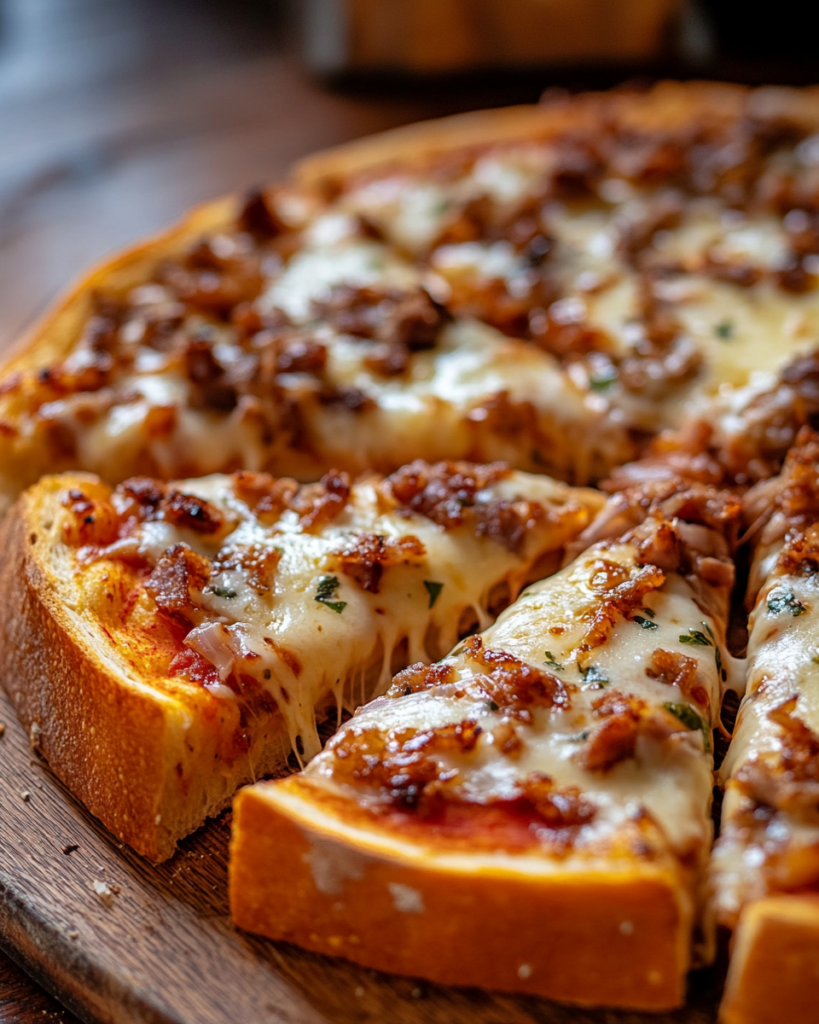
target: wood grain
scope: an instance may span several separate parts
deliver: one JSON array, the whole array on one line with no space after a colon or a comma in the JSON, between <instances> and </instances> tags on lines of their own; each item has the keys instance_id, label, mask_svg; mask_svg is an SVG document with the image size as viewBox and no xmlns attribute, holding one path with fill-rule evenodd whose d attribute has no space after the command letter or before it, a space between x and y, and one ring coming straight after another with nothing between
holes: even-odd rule
<instances>
[{"instance_id":1,"label":"wood grain","mask_svg":"<svg viewBox=\"0 0 819 1024\"><path fill-rule=\"evenodd\" d=\"M0 942L39 981L88 1024L422 1024L714 1024L718 979L712 971L693 976L690 1007L666 1016L571 1009L536 1000L444 988L378 973L242 934L231 926L227 909L226 864L230 815L221 816L189 839L171 861L156 867L124 848L73 799L32 752L5 696L0 694L0 718L7 726L0 743Z\"/></svg>"},{"instance_id":2,"label":"wood grain","mask_svg":"<svg viewBox=\"0 0 819 1024\"><path fill-rule=\"evenodd\" d=\"M0 951L0 1024L13 1024L23 1015L30 1020L35 1020L43 1024L78 1024L77 1019L41 989L34 987L29 977L7 956Z\"/></svg>"}]
</instances>

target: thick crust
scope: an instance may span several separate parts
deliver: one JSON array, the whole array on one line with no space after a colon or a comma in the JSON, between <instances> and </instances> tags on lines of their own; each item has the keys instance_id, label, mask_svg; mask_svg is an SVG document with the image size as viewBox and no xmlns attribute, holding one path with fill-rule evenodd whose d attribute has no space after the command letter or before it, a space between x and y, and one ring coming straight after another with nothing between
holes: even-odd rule
<instances>
[{"instance_id":1,"label":"thick crust","mask_svg":"<svg viewBox=\"0 0 819 1024\"><path fill-rule=\"evenodd\" d=\"M73 580L55 570L54 524L59 494L73 483L87 484L95 478L79 475L48 478L23 494L0 528L0 677L36 747L67 786L116 836L153 861L171 857L177 841L225 806L238 785L280 767L287 758L280 716L258 723L249 750L231 760L224 756L227 741L239 725L239 709L193 686L170 680L164 688L153 687L143 672L137 637L133 649L116 660L104 643L104 626L92 609L84 615L82 596Z\"/></svg>"},{"instance_id":2,"label":"thick crust","mask_svg":"<svg viewBox=\"0 0 819 1024\"><path fill-rule=\"evenodd\" d=\"M647 92L629 90L557 98L543 104L486 110L413 124L359 140L307 157L294 167L297 183L312 186L339 187L347 177L364 174L389 165L419 168L453 151L484 147L503 142L549 140L567 133L576 136L598 124L608 126L616 122L626 130L661 136L701 122L727 121L755 112L784 116L808 127L819 126L819 87L810 89L769 88L752 91L745 87L723 83L666 81ZM747 110L749 99L754 110Z\"/></svg>"},{"instance_id":3,"label":"thick crust","mask_svg":"<svg viewBox=\"0 0 819 1024\"><path fill-rule=\"evenodd\" d=\"M331 809L297 777L244 789L235 799L230 868L230 900L233 919L240 928L372 967L444 983L527 993L574 1003L660 1010L681 1004L689 961L690 912L675 874L661 865L628 865L621 868L469 853L443 854L382 833L353 826L343 807Z\"/></svg>"},{"instance_id":4,"label":"thick crust","mask_svg":"<svg viewBox=\"0 0 819 1024\"><path fill-rule=\"evenodd\" d=\"M817 991L819 987L819 895L794 895L765 898L749 905L744 911L734 935L730 970L720 1016L722 1024L812 1024L817 1020Z\"/></svg>"},{"instance_id":5,"label":"thick crust","mask_svg":"<svg viewBox=\"0 0 819 1024\"><path fill-rule=\"evenodd\" d=\"M71 351L89 315L91 296L98 290L117 296L144 282L157 264L182 252L196 239L205 233L219 230L230 222L235 212L237 200L236 196L227 196L193 208L181 221L169 228L120 251L96 264L55 302L53 306L26 332L6 355L2 367L3 376L50 364L63 358Z\"/></svg>"}]
</instances>

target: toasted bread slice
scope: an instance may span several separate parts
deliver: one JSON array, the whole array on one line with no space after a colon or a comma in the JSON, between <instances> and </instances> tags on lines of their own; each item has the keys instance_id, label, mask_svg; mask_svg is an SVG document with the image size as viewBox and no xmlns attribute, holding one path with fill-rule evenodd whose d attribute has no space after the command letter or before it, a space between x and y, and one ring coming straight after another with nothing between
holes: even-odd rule
<instances>
[{"instance_id":1,"label":"toasted bread slice","mask_svg":"<svg viewBox=\"0 0 819 1024\"><path fill-rule=\"evenodd\" d=\"M564 546L580 533L603 502L601 495L495 466L415 464L385 480L375 476L354 484L338 473L313 486L247 473L169 485L139 477L113 489L88 475L49 476L23 494L4 522L0 548L0 676L33 740L59 776L116 835L153 860L169 857L178 840L225 806L238 785L285 767L291 748L303 759L320 750L315 716L328 706L355 705L389 682L397 662L439 656L457 639L458 630L487 622L534 574L558 566Z\"/></svg>"},{"instance_id":2,"label":"toasted bread slice","mask_svg":"<svg viewBox=\"0 0 819 1024\"><path fill-rule=\"evenodd\" d=\"M328 469L391 471L414 458L504 459L522 470L542 471L578 484L596 480L639 453L639 441L694 414L746 454L735 409L752 401L761 379L812 348L819 328L819 291L815 286L815 232L810 220L782 213L811 192L810 140L819 126L819 94L814 90L752 90L708 83L664 83L647 92L597 94L432 122L355 144L303 162L287 186L203 206L175 228L98 266L24 341L0 378L0 509L43 473L77 469L95 472L114 483L138 472L169 479L244 468L314 480Z\"/></svg>"},{"instance_id":3,"label":"toasted bread slice","mask_svg":"<svg viewBox=\"0 0 819 1024\"><path fill-rule=\"evenodd\" d=\"M580 1004L662 1010L682 1003L711 837L712 725L716 723L728 660L723 644L733 566L728 557L738 504L709 489L664 483L617 501L618 515L603 519L611 529L631 518L632 526L617 539L600 540L558 574L531 587L483 635L468 638L437 666L414 666L397 675L388 694L359 711L300 775L242 789L235 800L230 868L231 913L238 927L367 965L449 983L531 993Z\"/></svg>"},{"instance_id":4,"label":"toasted bread slice","mask_svg":"<svg viewBox=\"0 0 819 1024\"><path fill-rule=\"evenodd\" d=\"M723 1015L732 1024L808 1024L816 1019L815 983L819 949L819 817L816 812L819 789L819 592L819 436L805 429L788 457L782 475L750 491L746 498L747 514L756 531L749 597L753 607L749 624L747 692L739 711L735 733L720 774L725 790L720 836L712 856L711 877L718 921L735 931Z\"/></svg>"}]
</instances>

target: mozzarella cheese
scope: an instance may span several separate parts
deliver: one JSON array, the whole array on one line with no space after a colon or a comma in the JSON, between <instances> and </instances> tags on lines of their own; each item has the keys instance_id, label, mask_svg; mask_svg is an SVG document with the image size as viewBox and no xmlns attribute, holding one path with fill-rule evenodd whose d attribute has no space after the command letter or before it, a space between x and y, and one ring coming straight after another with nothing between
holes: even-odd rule
<instances>
[{"instance_id":1,"label":"mozzarella cheese","mask_svg":"<svg viewBox=\"0 0 819 1024\"><path fill-rule=\"evenodd\" d=\"M154 567L181 542L215 563L206 586L192 594L192 626L183 643L215 668L216 674L203 684L226 699L237 699L227 680L243 672L271 696L283 717L293 750L306 761L320 750L315 709L332 694L338 706L354 707L388 684L397 661L427 661L453 646L461 623L475 618L482 627L490 621L490 605L502 584L514 598L539 560L554 556L584 528L603 500L594 492L568 488L547 478L512 473L478 492L475 503L529 501L543 507L525 527L521 545L513 550L469 521L447 529L423 515L401 510L385 499L376 477L354 485L343 511L317 532L308 532L291 509L266 526L238 496L230 477L214 476L178 483L179 491L214 504L229 524L217 538L159 519L144 521L124 538L98 552L97 558L139 557ZM368 590L340 566L339 555L362 539L373 538L388 546L408 538L414 542L396 564L386 564L378 585ZM260 588L252 569L270 555L276 568Z\"/></svg>"},{"instance_id":2,"label":"mozzarella cheese","mask_svg":"<svg viewBox=\"0 0 819 1024\"><path fill-rule=\"evenodd\" d=\"M453 680L416 693L374 701L343 726L326 751L307 766L305 777L347 792L350 782L336 783L335 748L375 730L388 742L405 730L420 736L429 730L470 721L481 731L477 745L466 753L437 753L443 778L455 780L461 800L480 804L514 799L532 773L549 778L558 790L575 786L594 809L593 819L581 826L574 842L575 851L598 852L625 826L646 814L657 825L674 855L702 864L711 841L710 801L713 782L710 733L719 713L721 684L716 651L724 651L724 624L700 610L689 582L674 573L645 595L643 614L628 619L614 612L614 625L602 643L585 652L583 642L595 617L605 610L599 575L614 565L633 578L640 568L634 544L605 542L594 546L560 573L531 587L482 634L483 649L502 652L538 670L550 672L571 691L566 705L531 708L531 722L514 726L520 743L511 754L504 752L499 727L510 722L481 689L481 667L463 642L441 664L454 670ZM602 770L589 768L583 750L606 719L595 711L601 700L613 692L638 700L661 715L681 715L687 721L663 735L640 734L631 756L624 755ZM651 667L656 650L691 659L695 689L685 693L672 681L663 681ZM355 798L376 808L384 796L356 786Z\"/></svg>"},{"instance_id":3,"label":"mozzarella cheese","mask_svg":"<svg viewBox=\"0 0 819 1024\"><path fill-rule=\"evenodd\" d=\"M721 833L712 856L711 879L717 915L722 922L734 928L744 907L773 891L790 891L814 885L819 873L819 824L815 809L815 781L811 781L810 759L816 760L816 750L802 751L808 762L803 775L791 774L789 730L807 730L819 750L819 584L815 575L799 571L789 572L776 563L779 557L786 555L794 536L759 547L752 576L762 581L749 624L747 692L740 709L732 742L720 772L720 781L726 787ZM806 738L796 736L797 757Z\"/></svg>"}]
</instances>

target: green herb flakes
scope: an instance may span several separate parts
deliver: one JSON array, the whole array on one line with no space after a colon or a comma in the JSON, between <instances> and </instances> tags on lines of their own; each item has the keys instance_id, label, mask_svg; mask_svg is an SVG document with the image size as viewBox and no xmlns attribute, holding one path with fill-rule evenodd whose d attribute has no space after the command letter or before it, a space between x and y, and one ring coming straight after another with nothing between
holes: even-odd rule
<instances>
[{"instance_id":1,"label":"green herb flakes","mask_svg":"<svg viewBox=\"0 0 819 1024\"><path fill-rule=\"evenodd\" d=\"M723 340L728 340L734 337L734 325L732 321L726 319L715 325L714 330L716 336Z\"/></svg>"},{"instance_id":2,"label":"green herb flakes","mask_svg":"<svg viewBox=\"0 0 819 1024\"><path fill-rule=\"evenodd\" d=\"M340 615L348 602L334 600L336 591L340 584L338 578L334 576L324 576L319 579L318 588L315 600L323 604Z\"/></svg>"},{"instance_id":3,"label":"green herb flakes","mask_svg":"<svg viewBox=\"0 0 819 1024\"><path fill-rule=\"evenodd\" d=\"M617 370L613 367L608 370L598 375L593 376L589 378L589 387L596 392L603 392L607 390L617 381L618 377Z\"/></svg>"},{"instance_id":4,"label":"green herb flakes","mask_svg":"<svg viewBox=\"0 0 819 1024\"><path fill-rule=\"evenodd\" d=\"M688 634L683 634L679 636L680 643L696 646L713 646L712 641L701 631L689 628Z\"/></svg>"},{"instance_id":5,"label":"green herb flakes","mask_svg":"<svg viewBox=\"0 0 819 1024\"><path fill-rule=\"evenodd\" d=\"M428 607L432 610L439 596L444 585L442 582L426 581L424 581L424 586L428 593L429 597L429 603Z\"/></svg>"},{"instance_id":6,"label":"green herb flakes","mask_svg":"<svg viewBox=\"0 0 819 1024\"><path fill-rule=\"evenodd\" d=\"M689 729L693 731L699 730L703 733L704 746L706 751L710 751L711 747L711 742L710 733L705 722L690 705L683 703L666 702L662 706L673 715L684 725Z\"/></svg>"},{"instance_id":7,"label":"green herb flakes","mask_svg":"<svg viewBox=\"0 0 819 1024\"><path fill-rule=\"evenodd\" d=\"M780 592L768 596L767 607L769 613L774 615L788 612L794 616L798 616L807 610L805 606L797 599L792 591Z\"/></svg>"},{"instance_id":8,"label":"green herb flakes","mask_svg":"<svg viewBox=\"0 0 819 1024\"><path fill-rule=\"evenodd\" d=\"M208 588L215 596L226 599L233 599L237 597L237 592L231 589L215 586L211 586Z\"/></svg>"},{"instance_id":9,"label":"green herb flakes","mask_svg":"<svg viewBox=\"0 0 819 1024\"><path fill-rule=\"evenodd\" d=\"M659 624L648 619L638 615L634 615L631 620L636 623L644 629L655 630L659 628Z\"/></svg>"},{"instance_id":10,"label":"green herb flakes","mask_svg":"<svg viewBox=\"0 0 819 1024\"><path fill-rule=\"evenodd\" d=\"M593 685L597 688L607 685L610 681L603 671L597 665L589 665L588 667L579 669L587 685Z\"/></svg>"},{"instance_id":11,"label":"green herb flakes","mask_svg":"<svg viewBox=\"0 0 819 1024\"><path fill-rule=\"evenodd\" d=\"M550 651L546 650L545 653L545 664L551 668L559 671L563 671L563 665L556 660Z\"/></svg>"}]
</instances>

